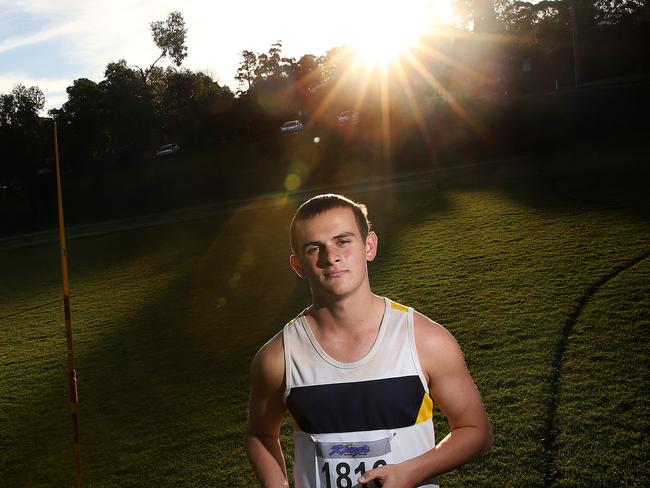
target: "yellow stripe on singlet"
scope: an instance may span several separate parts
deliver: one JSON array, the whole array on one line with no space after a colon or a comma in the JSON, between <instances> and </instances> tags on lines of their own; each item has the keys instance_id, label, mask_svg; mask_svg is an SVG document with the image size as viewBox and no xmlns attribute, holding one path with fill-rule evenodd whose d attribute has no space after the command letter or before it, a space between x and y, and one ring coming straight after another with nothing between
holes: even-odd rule
<instances>
[{"instance_id":1,"label":"yellow stripe on singlet","mask_svg":"<svg viewBox=\"0 0 650 488\"><path fill-rule=\"evenodd\" d=\"M431 419L433 415L433 401L431 397L425 391L423 398L421 406L416 420L416 424L426 421Z\"/></svg>"},{"instance_id":2,"label":"yellow stripe on singlet","mask_svg":"<svg viewBox=\"0 0 650 488\"><path fill-rule=\"evenodd\" d=\"M395 302L391 302L391 308L402 312L408 312L408 307L405 306Z\"/></svg>"}]
</instances>

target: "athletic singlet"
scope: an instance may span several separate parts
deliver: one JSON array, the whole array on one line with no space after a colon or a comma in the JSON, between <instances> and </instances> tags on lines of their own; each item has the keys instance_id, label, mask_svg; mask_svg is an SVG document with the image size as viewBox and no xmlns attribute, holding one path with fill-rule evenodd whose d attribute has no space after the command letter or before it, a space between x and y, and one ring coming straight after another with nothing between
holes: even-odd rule
<instances>
[{"instance_id":1,"label":"athletic singlet","mask_svg":"<svg viewBox=\"0 0 650 488\"><path fill-rule=\"evenodd\" d=\"M295 457L293 471L296 488L373 488L380 485L373 481L365 485L359 485L356 480L364 472L382 465L399 463L422 454L436 446L432 418L433 404L416 350L413 325L413 310L384 298L385 310L375 342L365 357L353 363L342 363L329 356L318 343L303 313L284 327L283 334L286 375L285 403L294 420ZM438 488L437 480L430 479L417 486L429 488Z\"/></svg>"}]
</instances>

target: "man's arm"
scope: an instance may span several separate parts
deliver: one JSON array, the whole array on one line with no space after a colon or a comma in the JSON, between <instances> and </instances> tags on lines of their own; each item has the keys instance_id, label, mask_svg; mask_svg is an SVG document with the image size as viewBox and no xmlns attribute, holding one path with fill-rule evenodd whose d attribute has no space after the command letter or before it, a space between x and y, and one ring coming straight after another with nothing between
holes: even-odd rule
<instances>
[{"instance_id":1,"label":"man's arm","mask_svg":"<svg viewBox=\"0 0 650 488\"><path fill-rule=\"evenodd\" d=\"M261 485L266 488L288 487L286 467L280 444L279 437L281 423L285 410L282 394L284 386L284 357L282 339L283 334L279 333L260 349L253 360L251 368L251 377L249 407L249 414L246 432L245 445L248 458L255 474Z\"/></svg>"},{"instance_id":2,"label":"man's arm","mask_svg":"<svg viewBox=\"0 0 650 488\"><path fill-rule=\"evenodd\" d=\"M454 338L446 329L420 314L416 313L414 321L416 344L422 368L428 381L431 395L449 422L452 431L435 448L417 457L399 464L385 466L366 472L360 482L365 483L373 479L379 479L385 488L412 487L424 479L450 471L464 464L476 456L490 449L493 443L492 430L478 391L466 367L462 351Z\"/></svg>"}]
</instances>

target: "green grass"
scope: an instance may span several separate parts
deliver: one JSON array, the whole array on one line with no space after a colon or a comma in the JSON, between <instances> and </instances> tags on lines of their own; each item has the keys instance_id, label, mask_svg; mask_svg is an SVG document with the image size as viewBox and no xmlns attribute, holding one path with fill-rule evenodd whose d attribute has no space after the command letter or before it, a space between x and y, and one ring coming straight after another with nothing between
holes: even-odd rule
<instances>
[{"instance_id":1,"label":"green grass","mask_svg":"<svg viewBox=\"0 0 650 488\"><path fill-rule=\"evenodd\" d=\"M565 370L559 405L559 441L558 486L566 487L585 486L615 486L644 487L650 483L650 443L648 439L650 429L648 392L650 388L650 261L647 259L623 271L600 288L586 307L571 336L565 363Z\"/></svg>"},{"instance_id":2,"label":"green grass","mask_svg":"<svg viewBox=\"0 0 650 488\"><path fill-rule=\"evenodd\" d=\"M81 445L86 487L193 486L254 486L241 443L246 416L248 367L255 351L309 302L308 290L289 268L287 229L296 202L279 198L274 206L258 207L255 201L231 214L151 228L72 240L69 244L75 349L79 376ZM510 164L433 175L417 184L350 194L367 203L380 238L380 257L370 267L375 291L414 307L448 327L459 339L494 426L497 444L488 455L441 479L444 486L543 487L547 464L543 438L548 436L551 366L565 323L582 296L605 276L649 250L648 202L638 183L640 169L635 164L592 164L587 178L580 168L559 160L541 167ZM615 484L617 473L627 472L624 484L642 486L649 475L645 420L647 416L648 264L644 261L609 281L592 297L571 334L561 376L558 415L558 486L594 486L594 481ZM0 251L0 467L6 487L73 486L72 433L66 381L65 341L56 244ZM290 426L285 424L282 438L291 462ZM442 417L436 416L438 439L447 432ZM617 350L611 359L605 354L609 343Z\"/></svg>"}]
</instances>

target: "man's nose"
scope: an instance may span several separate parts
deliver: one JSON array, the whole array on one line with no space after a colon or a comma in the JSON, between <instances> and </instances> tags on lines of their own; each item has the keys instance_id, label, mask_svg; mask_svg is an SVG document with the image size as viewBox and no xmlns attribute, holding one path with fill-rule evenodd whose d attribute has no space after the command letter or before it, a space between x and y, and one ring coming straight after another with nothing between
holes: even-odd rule
<instances>
[{"instance_id":1,"label":"man's nose","mask_svg":"<svg viewBox=\"0 0 650 488\"><path fill-rule=\"evenodd\" d=\"M340 256L338 252L335 248L327 247L326 245L323 249L320 255L324 264L332 264L336 263L340 261Z\"/></svg>"}]
</instances>

